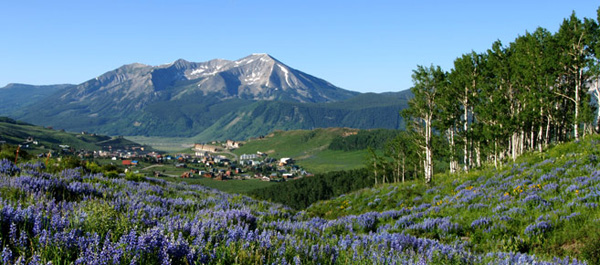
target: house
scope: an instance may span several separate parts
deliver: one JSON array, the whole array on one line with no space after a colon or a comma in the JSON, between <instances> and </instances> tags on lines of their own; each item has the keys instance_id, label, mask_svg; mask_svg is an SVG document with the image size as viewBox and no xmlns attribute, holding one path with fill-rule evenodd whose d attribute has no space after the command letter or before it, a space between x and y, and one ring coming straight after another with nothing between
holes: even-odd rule
<instances>
[{"instance_id":1,"label":"house","mask_svg":"<svg viewBox=\"0 0 600 265\"><path fill-rule=\"evenodd\" d=\"M214 160L214 162L219 163L229 163L230 161L230 160L224 157L222 157L218 156L220 157L215 157Z\"/></svg>"},{"instance_id":2,"label":"house","mask_svg":"<svg viewBox=\"0 0 600 265\"><path fill-rule=\"evenodd\" d=\"M291 158L281 158L280 161L280 165L286 165L291 164L293 163L293 159Z\"/></svg>"},{"instance_id":3,"label":"house","mask_svg":"<svg viewBox=\"0 0 600 265\"><path fill-rule=\"evenodd\" d=\"M263 181L271 181L271 178L267 177L268 176L264 176L260 179Z\"/></svg>"},{"instance_id":4,"label":"house","mask_svg":"<svg viewBox=\"0 0 600 265\"><path fill-rule=\"evenodd\" d=\"M235 149L240 147L241 145L240 143L232 140L227 140L226 143L226 148L229 149Z\"/></svg>"},{"instance_id":5,"label":"house","mask_svg":"<svg viewBox=\"0 0 600 265\"><path fill-rule=\"evenodd\" d=\"M132 160L122 160L122 165L127 166L131 166L132 164Z\"/></svg>"},{"instance_id":6,"label":"house","mask_svg":"<svg viewBox=\"0 0 600 265\"><path fill-rule=\"evenodd\" d=\"M205 157L209 154L205 151L196 151L195 154L196 157Z\"/></svg>"},{"instance_id":7,"label":"house","mask_svg":"<svg viewBox=\"0 0 600 265\"><path fill-rule=\"evenodd\" d=\"M193 149L195 150L193 151L206 152L218 152L219 148L218 146L214 145L201 144L195 143Z\"/></svg>"},{"instance_id":8,"label":"house","mask_svg":"<svg viewBox=\"0 0 600 265\"><path fill-rule=\"evenodd\" d=\"M252 160L258 158L258 155L256 154L243 154L240 156L240 160Z\"/></svg>"}]
</instances>

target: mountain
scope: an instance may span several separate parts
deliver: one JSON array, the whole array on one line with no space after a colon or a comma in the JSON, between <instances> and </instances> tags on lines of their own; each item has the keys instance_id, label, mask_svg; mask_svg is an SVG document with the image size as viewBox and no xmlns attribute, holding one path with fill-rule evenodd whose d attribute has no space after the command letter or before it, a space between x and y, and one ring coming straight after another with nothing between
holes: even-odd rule
<instances>
[{"instance_id":1,"label":"mountain","mask_svg":"<svg viewBox=\"0 0 600 265\"><path fill-rule=\"evenodd\" d=\"M238 139L267 133L275 129L309 129L318 127L393 128L402 127L397 112L406 106L405 98L379 94L363 94L339 88L324 80L292 68L267 54L254 54L235 61L217 59L206 62L196 63L180 59L170 64L155 66L134 63L123 66L76 86L68 86L44 98L10 113L11 117L32 123L74 131L89 131L111 135L190 137L203 140L230 138Z\"/></svg>"},{"instance_id":2,"label":"mountain","mask_svg":"<svg viewBox=\"0 0 600 265\"><path fill-rule=\"evenodd\" d=\"M275 130L292 130L337 127L344 127L366 129L380 128L397 129L404 129L404 124L399 114L400 110L408 107L408 101L412 95L409 91L380 94L370 93L362 94L343 101L326 103L306 103L271 101L259 101L223 116L212 125L201 133L195 136L196 141L200 141L212 139L228 139L241 140L260 135L265 135Z\"/></svg>"},{"instance_id":3,"label":"mountain","mask_svg":"<svg viewBox=\"0 0 600 265\"><path fill-rule=\"evenodd\" d=\"M74 86L69 84L51 85L38 86L12 83L4 87L0 88L0 115L6 115L20 108L26 107L58 91Z\"/></svg>"}]
</instances>

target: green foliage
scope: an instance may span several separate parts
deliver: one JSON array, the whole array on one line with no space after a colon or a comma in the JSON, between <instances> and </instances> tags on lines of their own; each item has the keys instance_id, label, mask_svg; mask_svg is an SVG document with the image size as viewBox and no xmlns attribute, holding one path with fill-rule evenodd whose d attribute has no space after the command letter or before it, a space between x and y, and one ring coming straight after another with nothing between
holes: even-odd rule
<instances>
[{"instance_id":1,"label":"green foliage","mask_svg":"<svg viewBox=\"0 0 600 265\"><path fill-rule=\"evenodd\" d=\"M110 171L105 171L104 174L107 178L118 178L119 176L119 172L115 171L116 170L112 170Z\"/></svg>"},{"instance_id":2,"label":"green foliage","mask_svg":"<svg viewBox=\"0 0 600 265\"><path fill-rule=\"evenodd\" d=\"M372 186L374 181L368 177L368 172L364 169L357 169L359 170L339 171L318 174L312 177L306 177L299 179L282 183L261 189L253 190L250 195L263 199L272 201L282 203L296 209L303 209L320 200L327 200L345 193Z\"/></svg>"},{"instance_id":3,"label":"green foliage","mask_svg":"<svg viewBox=\"0 0 600 265\"><path fill-rule=\"evenodd\" d=\"M0 159L6 159L14 162L17 157L17 146L13 145L6 144L2 144L1 146L0 144ZM19 148L18 155L20 161L25 161L31 159L31 155L25 150Z\"/></svg>"},{"instance_id":4,"label":"green foliage","mask_svg":"<svg viewBox=\"0 0 600 265\"><path fill-rule=\"evenodd\" d=\"M125 174L125 178L126 180L138 182L141 181L145 179L144 175L140 174L138 174L134 173L130 171Z\"/></svg>"},{"instance_id":5,"label":"green foliage","mask_svg":"<svg viewBox=\"0 0 600 265\"><path fill-rule=\"evenodd\" d=\"M86 217L82 225L82 228L87 231L95 231L101 238L105 238L106 234L110 232L113 237L116 238L120 237L126 230L128 225L125 220L127 219L114 209L111 205L99 202L100 201L89 201L82 208L82 213L78 213Z\"/></svg>"},{"instance_id":6,"label":"green foliage","mask_svg":"<svg viewBox=\"0 0 600 265\"><path fill-rule=\"evenodd\" d=\"M328 148L331 150L351 151L364 150L368 147L380 150L384 149L386 143L391 139L392 139L398 135L400 131L396 130L382 129L374 129L372 130L361 130L354 134L346 136L337 136L333 139Z\"/></svg>"},{"instance_id":7,"label":"green foliage","mask_svg":"<svg viewBox=\"0 0 600 265\"><path fill-rule=\"evenodd\" d=\"M587 237L583 243L583 248L581 249L581 253L582 257L592 264L600 264L600 230L597 225L591 229L587 231Z\"/></svg>"},{"instance_id":8,"label":"green foliage","mask_svg":"<svg viewBox=\"0 0 600 265\"><path fill-rule=\"evenodd\" d=\"M85 163L85 167L90 173L94 174L102 172L102 168L96 163L94 162L86 161Z\"/></svg>"},{"instance_id":9,"label":"green foliage","mask_svg":"<svg viewBox=\"0 0 600 265\"><path fill-rule=\"evenodd\" d=\"M58 167L62 170L67 169L72 169L82 167L80 166L85 165L78 157L74 156L63 156L60 161L60 166Z\"/></svg>"},{"instance_id":10,"label":"green foliage","mask_svg":"<svg viewBox=\"0 0 600 265\"><path fill-rule=\"evenodd\" d=\"M433 154L445 156L449 170L455 172L461 168L466 171L492 162L497 166L509 158L513 159L527 151L543 150L553 143L560 143L592 133L591 127L598 127L598 121L594 124L594 113L599 110L593 106L588 91L590 81L598 77L600 66L599 26L597 20L586 18L582 20L574 14L564 20L555 34L541 27L531 33L526 32L507 45L497 41L485 52L480 53L473 51L457 57L448 74L433 66L429 68L418 66L413 73L414 86L411 90L415 96L409 102L410 107L403 111L410 129L419 134L418 143L423 149L421 157L425 179L428 180L431 172L431 126L434 133L444 137L449 147L448 152ZM595 102L600 93L594 93Z\"/></svg>"},{"instance_id":11,"label":"green foliage","mask_svg":"<svg viewBox=\"0 0 600 265\"><path fill-rule=\"evenodd\" d=\"M255 190L269 187L274 186L280 185L281 183L270 182L266 182L258 179L244 180L223 181L219 181L211 179L203 178L174 178L168 177L165 179L169 181L180 182L184 182L190 184L201 185L207 187L216 189L224 192L238 194L248 194Z\"/></svg>"}]
</instances>

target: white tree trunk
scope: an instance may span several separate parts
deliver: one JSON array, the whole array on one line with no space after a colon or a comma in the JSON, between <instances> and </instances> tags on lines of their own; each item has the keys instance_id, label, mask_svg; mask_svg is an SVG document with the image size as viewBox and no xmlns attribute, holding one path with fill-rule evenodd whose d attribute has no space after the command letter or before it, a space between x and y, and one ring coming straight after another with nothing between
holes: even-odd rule
<instances>
[{"instance_id":1,"label":"white tree trunk","mask_svg":"<svg viewBox=\"0 0 600 265\"><path fill-rule=\"evenodd\" d=\"M579 105L580 101L579 96L579 91L581 88L581 78L583 69L579 69L575 83L575 98L574 96L575 102L575 114L573 126L574 126L574 132L575 140L578 141L579 139L579 120L578 122L579 114Z\"/></svg>"},{"instance_id":2,"label":"white tree trunk","mask_svg":"<svg viewBox=\"0 0 600 265\"><path fill-rule=\"evenodd\" d=\"M425 179L426 183L430 183L432 179L433 173L433 168L432 157L433 155L432 150L432 146L431 142L432 138L432 115L428 114L425 121L425 159L424 163L425 171Z\"/></svg>"},{"instance_id":3,"label":"white tree trunk","mask_svg":"<svg viewBox=\"0 0 600 265\"><path fill-rule=\"evenodd\" d=\"M594 94L596 98L597 113L596 118L596 124L595 129L596 133L600 132L600 87L599 89L600 76L596 76L595 88L595 92Z\"/></svg>"},{"instance_id":4,"label":"white tree trunk","mask_svg":"<svg viewBox=\"0 0 600 265\"><path fill-rule=\"evenodd\" d=\"M450 145L450 173L453 174L456 172L457 168L457 164L458 164L456 160L454 148L455 148L454 135L454 129L455 128L451 127L447 130L449 131Z\"/></svg>"}]
</instances>

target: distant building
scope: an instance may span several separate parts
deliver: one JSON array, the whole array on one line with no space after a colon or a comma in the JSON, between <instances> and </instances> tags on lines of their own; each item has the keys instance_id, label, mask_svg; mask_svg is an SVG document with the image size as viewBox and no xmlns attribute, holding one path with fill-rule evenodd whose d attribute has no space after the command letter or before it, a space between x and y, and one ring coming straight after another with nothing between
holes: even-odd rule
<instances>
[{"instance_id":1,"label":"distant building","mask_svg":"<svg viewBox=\"0 0 600 265\"><path fill-rule=\"evenodd\" d=\"M240 156L240 160L251 160L259 158L257 154L243 154Z\"/></svg>"},{"instance_id":2,"label":"distant building","mask_svg":"<svg viewBox=\"0 0 600 265\"><path fill-rule=\"evenodd\" d=\"M214 145L201 144L195 143L193 149L195 150L193 151L204 152L217 152L219 148L218 146Z\"/></svg>"},{"instance_id":3,"label":"distant building","mask_svg":"<svg viewBox=\"0 0 600 265\"><path fill-rule=\"evenodd\" d=\"M287 165L293 163L293 159L291 158L281 158L280 161L280 165Z\"/></svg>"},{"instance_id":4,"label":"distant building","mask_svg":"<svg viewBox=\"0 0 600 265\"><path fill-rule=\"evenodd\" d=\"M241 145L240 143L232 140L227 140L226 143L226 148L229 149L235 149L240 147Z\"/></svg>"}]
</instances>

